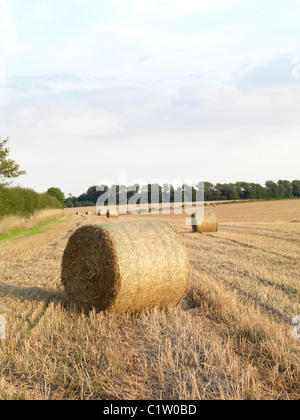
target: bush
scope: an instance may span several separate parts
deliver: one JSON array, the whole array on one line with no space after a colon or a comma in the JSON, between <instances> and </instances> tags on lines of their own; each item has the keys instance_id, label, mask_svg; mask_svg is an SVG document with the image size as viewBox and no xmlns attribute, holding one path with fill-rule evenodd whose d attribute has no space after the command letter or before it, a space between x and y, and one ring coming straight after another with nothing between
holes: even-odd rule
<instances>
[{"instance_id":1,"label":"bush","mask_svg":"<svg viewBox=\"0 0 300 420\"><path fill-rule=\"evenodd\" d=\"M10 188L2 186L0 186L0 217L10 214L25 216L31 216L35 211L49 208L56 209L62 209L63 207L61 203L54 197L46 193L40 194L31 189L27 189L19 187Z\"/></svg>"},{"instance_id":2,"label":"bush","mask_svg":"<svg viewBox=\"0 0 300 420\"><path fill-rule=\"evenodd\" d=\"M64 193L58 188L56 187L52 187L47 190L47 194L48 194L54 197L62 204L64 203L65 199Z\"/></svg>"}]
</instances>

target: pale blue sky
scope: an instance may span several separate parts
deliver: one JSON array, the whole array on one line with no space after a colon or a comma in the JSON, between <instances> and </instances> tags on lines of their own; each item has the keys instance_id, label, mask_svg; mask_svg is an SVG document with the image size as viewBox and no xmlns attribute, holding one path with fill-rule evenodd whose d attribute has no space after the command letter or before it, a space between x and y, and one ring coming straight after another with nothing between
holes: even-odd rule
<instances>
[{"instance_id":1,"label":"pale blue sky","mask_svg":"<svg viewBox=\"0 0 300 420\"><path fill-rule=\"evenodd\" d=\"M154 0L147 2L132 0L0 0L0 137L9 137L13 156L28 173L17 182L43 192L51 186L58 186L66 193L80 194L103 178L110 178L117 182L119 170L127 170L129 179L202 179L213 182L253 181L263 183L268 179L299 179L300 125L300 6L297 0Z\"/></svg>"}]
</instances>

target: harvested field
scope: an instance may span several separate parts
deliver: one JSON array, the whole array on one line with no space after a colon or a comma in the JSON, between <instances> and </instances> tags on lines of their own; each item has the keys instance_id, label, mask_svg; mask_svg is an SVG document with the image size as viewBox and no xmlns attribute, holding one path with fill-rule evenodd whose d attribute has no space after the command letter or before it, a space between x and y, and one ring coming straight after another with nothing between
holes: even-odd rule
<instances>
[{"instance_id":1,"label":"harvested field","mask_svg":"<svg viewBox=\"0 0 300 420\"><path fill-rule=\"evenodd\" d=\"M154 215L122 216L118 219L101 218L101 223L115 223L134 220L160 220L169 222L179 233L187 248L191 264L191 286L179 307L163 311L155 309L131 316L97 313L82 315L69 308L61 283L61 259L70 235L81 226L99 222L99 216L91 215L68 215L62 222L46 226L41 234L0 242L0 315L6 318L6 339L0 341L0 399L227 399L300 399L300 354L299 341L292 336L292 318L300 314L300 262L299 258L300 224L300 200L264 203L231 204L215 207L219 225L219 232L195 235L185 223L186 215Z\"/></svg>"}]
</instances>

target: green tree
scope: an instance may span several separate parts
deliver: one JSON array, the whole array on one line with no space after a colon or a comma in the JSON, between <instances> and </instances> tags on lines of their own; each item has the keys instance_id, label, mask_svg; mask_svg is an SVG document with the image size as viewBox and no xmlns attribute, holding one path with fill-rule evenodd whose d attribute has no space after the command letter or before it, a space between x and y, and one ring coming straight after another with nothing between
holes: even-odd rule
<instances>
[{"instance_id":1,"label":"green tree","mask_svg":"<svg viewBox=\"0 0 300 420\"><path fill-rule=\"evenodd\" d=\"M213 200L215 201L219 201L225 199L222 197L221 184L220 185L219 183L215 185L213 192Z\"/></svg>"},{"instance_id":2,"label":"green tree","mask_svg":"<svg viewBox=\"0 0 300 420\"><path fill-rule=\"evenodd\" d=\"M279 180L278 182L278 186L280 187L282 192L281 194L281 198L293 198L293 188L291 182L286 180Z\"/></svg>"},{"instance_id":3,"label":"green tree","mask_svg":"<svg viewBox=\"0 0 300 420\"><path fill-rule=\"evenodd\" d=\"M174 199L175 193L174 187L171 183L170 186L170 203L174 203Z\"/></svg>"},{"instance_id":4,"label":"green tree","mask_svg":"<svg viewBox=\"0 0 300 420\"><path fill-rule=\"evenodd\" d=\"M0 137L0 185L8 185L12 182L7 182L7 179L16 178L22 175L26 174L26 171L20 170L20 165L18 164L14 161L8 158L10 152L10 148L7 145L9 139L3 139L2 141Z\"/></svg>"},{"instance_id":5,"label":"green tree","mask_svg":"<svg viewBox=\"0 0 300 420\"><path fill-rule=\"evenodd\" d=\"M230 183L231 184L227 184L226 189L226 193L228 200L239 200L239 195L234 184Z\"/></svg>"},{"instance_id":6,"label":"green tree","mask_svg":"<svg viewBox=\"0 0 300 420\"><path fill-rule=\"evenodd\" d=\"M225 184L217 183L215 187L215 191L214 196L215 196L215 200L228 200L228 196L227 195L228 191L227 184Z\"/></svg>"},{"instance_id":7,"label":"green tree","mask_svg":"<svg viewBox=\"0 0 300 420\"><path fill-rule=\"evenodd\" d=\"M259 184L254 184L256 185L257 199L266 199L268 198L268 194L266 188L262 186Z\"/></svg>"},{"instance_id":8,"label":"green tree","mask_svg":"<svg viewBox=\"0 0 300 420\"><path fill-rule=\"evenodd\" d=\"M214 199L214 185L212 183L208 182L204 182L204 200L207 201L213 201ZM201 186L199 183L198 185L201 187Z\"/></svg>"},{"instance_id":9,"label":"green tree","mask_svg":"<svg viewBox=\"0 0 300 420\"><path fill-rule=\"evenodd\" d=\"M59 202L63 204L65 200L65 198L64 194L59 188L55 187L52 187L48 189L47 193L52 196L56 198Z\"/></svg>"},{"instance_id":10,"label":"green tree","mask_svg":"<svg viewBox=\"0 0 300 420\"><path fill-rule=\"evenodd\" d=\"M236 182L235 185L235 189L238 195L239 199L243 199L244 198L243 195L243 188L242 184L244 183L240 182Z\"/></svg>"},{"instance_id":11,"label":"green tree","mask_svg":"<svg viewBox=\"0 0 300 420\"><path fill-rule=\"evenodd\" d=\"M280 192L278 186L275 182L268 180L265 184L268 194L269 198L276 198L274 199L280 198Z\"/></svg>"},{"instance_id":12,"label":"green tree","mask_svg":"<svg viewBox=\"0 0 300 420\"><path fill-rule=\"evenodd\" d=\"M171 202L170 199L170 185L166 183L164 183L162 187L162 203L166 203Z\"/></svg>"},{"instance_id":13,"label":"green tree","mask_svg":"<svg viewBox=\"0 0 300 420\"><path fill-rule=\"evenodd\" d=\"M300 197L300 181L298 180L294 180L293 182L292 180L293 196L296 197Z\"/></svg>"}]
</instances>

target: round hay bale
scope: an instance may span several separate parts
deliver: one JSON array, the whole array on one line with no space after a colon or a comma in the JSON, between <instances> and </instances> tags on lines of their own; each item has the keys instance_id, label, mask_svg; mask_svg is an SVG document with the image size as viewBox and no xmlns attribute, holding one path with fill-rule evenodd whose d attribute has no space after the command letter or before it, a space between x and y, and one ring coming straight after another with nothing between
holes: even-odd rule
<instances>
[{"instance_id":1,"label":"round hay bale","mask_svg":"<svg viewBox=\"0 0 300 420\"><path fill-rule=\"evenodd\" d=\"M196 216L197 215L193 214L191 216L191 223L193 232L195 233L199 232L197 230L196 220L195 222Z\"/></svg>"},{"instance_id":2,"label":"round hay bale","mask_svg":"<svg viewBox=\"0 0 300 420\"><path fill-rule=\"evenodd\" d=\"M117 212L118 213L113 213L108 209L106 213L106 217L109 218L119 218L119 213Z\"/></svg>"},{"instance_id":3,"label":"round hay bale","mask_svg":"<svg viewBox=\"0 0 300 420\"><path fill-rule=\"evenodd\" d=\"M156 306L162 308L179 303L187 292L190 274L189 261L186 249L180 237L168 223L155 221L116 223L84 226L78 229L70 238L64 253L62 263L62 283L70 301L83 311L88 312L94 308L97 311L108 311L114 313L135 312Z\"/></svg>"},{"instance_id":4,"label":"round hay bale","mask_svg":"<svg viewBox=\"0 0 300 420\"><path fill-rule=\"evenodd\" d=\"M110 213L110 216L108 217L113 218L119 218L119 214L117 213Z\"/></svg>"},{"instance_id":5,"label":"round hay bale","mask_svg":"<svg viewBox=\"0 0 300 420\"><path fill-rule=\"evenodd\" d=\"M198 233L217 232L218 230L218 221L214 210L212 209L205 209L204 212L204 217L202 222L201 223L197 221L197 217L195 213L191 215L191 219L192 229L194 233Z\"/></svg>"},{"instance_id":6,"label":"round hay bale","mask_svg":"<svg viewBox=\"0 0 300 420\"><path fill-rule=\"evenodd\" d=\"M100 216L101 216L101 210L99 208L97 211L97 215Z\"/></svg>"}]
</instances>

